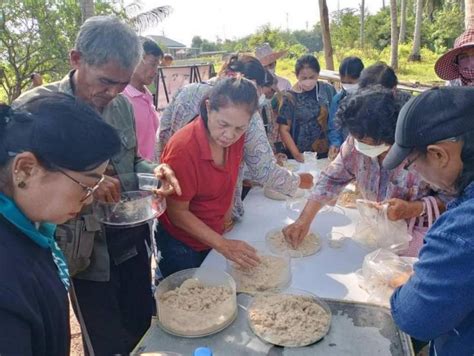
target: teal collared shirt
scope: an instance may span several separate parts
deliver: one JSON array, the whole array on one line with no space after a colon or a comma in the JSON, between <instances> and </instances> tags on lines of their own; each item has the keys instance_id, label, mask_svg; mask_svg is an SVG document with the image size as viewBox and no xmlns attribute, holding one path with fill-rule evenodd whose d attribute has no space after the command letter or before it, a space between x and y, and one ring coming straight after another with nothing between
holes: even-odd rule
<instances>
[{"instance_id":1,"label":"teal collared shirt","mask_svg":"<svg viewBox=\"0 0 474 356\"><path fill-rule=\"evenodd\" d=\"M105 121L117 129L121 140L121 151L111 159L111 165L116 175L124 174L136 172L151 173L158 165L145 160L137 155L137 144L135 124L133 109L127 98L119 93L104 109L101 116ZM89 231L95 231L94 242L92 254L85 263L83 262L80 268L82 271L73 277L95 281L108 281L110 276L109 263L109 257L105 235L101 225L92 217L90 208L85 210L79 218L85 221L85 228ZM39 87L37 87L24 93L13 103L13 107L17 108L34 97L52 92L62 92L70 95L74 95L73 89L71 85L71 78L75 71L71 71L62 80ZM121 180L121 185L124 190L132 190L135 182L130 180ZM71 268L75 262L69 261ZM70 224L74 224L74 220L67 223ZM66 253L68 259L72 258ZM74 233L77 233L77 229L74 229Z\"/></svg>"}]
</instances>

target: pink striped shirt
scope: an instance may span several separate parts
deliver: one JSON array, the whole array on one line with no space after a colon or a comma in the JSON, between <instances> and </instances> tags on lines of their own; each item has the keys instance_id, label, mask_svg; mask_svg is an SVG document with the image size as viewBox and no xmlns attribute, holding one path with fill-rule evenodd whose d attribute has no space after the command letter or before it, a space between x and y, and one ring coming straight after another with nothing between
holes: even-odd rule
<instances>
[{"instance_id":1,"label":"pink striped shirt","mask_svg":"<svg viewBox=\"0 0 474 356\"><path fill-rule=\"evenodd\" d=\"M123 93L129 100L133 107L135 119L138 151L138 154L143 158L151 161L155 161L155 154L154 153L156 141L156 136L159 126L159 121L158 114L153 103L153 98L151 92L145 87L146 92L141 92L130 84L125 89Z\"/></svg>"}]
</instances>

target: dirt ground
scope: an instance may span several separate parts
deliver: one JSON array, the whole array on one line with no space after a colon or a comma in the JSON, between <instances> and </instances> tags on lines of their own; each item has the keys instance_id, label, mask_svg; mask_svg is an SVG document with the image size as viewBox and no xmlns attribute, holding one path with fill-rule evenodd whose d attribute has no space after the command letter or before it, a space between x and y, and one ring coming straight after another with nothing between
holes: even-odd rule
<instances>
[{"instance_id":1,"label":"dirt ground","mask_svg":"<svg viewBox=\"0 0 474 356\"><path fill-rule=\"evenodd\" d=\"M70 355L73 356L83 356L84 354L82 342L81 331L80 326L76 318L72 309L72 307L70 307L70 316L71 338L71 342Z\"/></svg>"}]
</instances>

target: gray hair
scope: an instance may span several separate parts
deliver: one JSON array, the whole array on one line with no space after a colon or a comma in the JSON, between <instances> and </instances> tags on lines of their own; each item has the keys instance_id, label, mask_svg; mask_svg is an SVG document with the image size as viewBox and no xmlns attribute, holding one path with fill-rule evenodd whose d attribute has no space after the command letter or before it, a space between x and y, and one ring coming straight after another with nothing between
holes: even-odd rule
<instances>
[{"instance_id":1,"label":"gray hair","mask_svg":"<svg viewBox=\"0 0 474 356\"><path fill-rule=\"evenodd\" d=\"M75 49L80 52L82 57L87 64L97 66L105 64L112 60L117 61L124 69L133 69L138 63L142 56L142 47L136 33L126 24L116 17L112 16L96 16L88 19L84 22L80 29L75 42Z\"/></svg>"}]
</instances>

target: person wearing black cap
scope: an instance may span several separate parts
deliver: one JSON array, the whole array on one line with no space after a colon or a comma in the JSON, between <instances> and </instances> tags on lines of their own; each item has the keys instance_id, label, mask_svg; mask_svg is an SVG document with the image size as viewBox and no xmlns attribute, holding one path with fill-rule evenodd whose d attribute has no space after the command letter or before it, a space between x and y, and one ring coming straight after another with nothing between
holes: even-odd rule
<instances>
[{"instance_id":1,"label":"person wearing black cap","mask_svg":"<svg viewBox=\"0 0 474 356\"><path fill-rule=\"evenodd\" d=\"M0 355L69 355L69 311L67 293L70 286L69 274L65 258L54 239L55 224L61 224L77 215L84 206L92 202L92 196L101 182L109 159L120 150L120 140L114 128L102 120L98 114L87 105L69 95L56 93L39 97L29 102L16 111L5 105L0 105Z\"/></svg>"},{"instance_id":2,"label":"person wearing black cap","mask_svg":"<svg viewBox=\"0 0 474 356\"><path fill-rule=\"evenodd\" d=\"M419 256L419 262L414 265L414 273L404 285L396 289L391 299L392 316L400 329L419 340L430 341L430 355L474 355L474 167L474 88L453 87L432 89L418 96L407 103L399 113L395 137L395 141L383 163L386 168L391 169L404 161L408 169L416 171L428 182L442 190L457 194L457 199L450 203L447 210L437 221L425 236L424 244Z\"/></svg>"},{"instance_id":3,"label":"person wearing black cap","mask_svg":"<svg viewBox=\"0 0 474 356\"><path fill-rule=\"evenodd\" d=\"M73 278L75 292L84 320L84 325L87 329L95 353L103 355L128 354L150 326L154 303L150 286L151 280L150 252L151 228L148 223L131 227L109 228L101 225L90 209L84 209L79 216L63 224L56 235L59 244L65 253ZM135 123L132 105L121 93L130 81L136 65L142 57L142 49L137 35L133 29L116 17L110 16L96 16L88 19L83 23L77 36L74 48L70 53L70 61L73 68L62 80L32 89L18 98L12 105L18 106L32 98L54 92L63 92L80 98L100 113L101 118L115 128L119 133L121 144L120 152L112 158L104 176L104 181L95 193L95 198L108 202L118 202L122 190L134 190L137 184L131 179L124 179L129 173L153 173L161 180L162 194L169 194L175 191L180 194L179 185L172 170L166 165L157 165L138 156ZM71 117L63 117L66 122ZM80 157L82 152L75 152Z\"/></svg>"}]
</instances>

